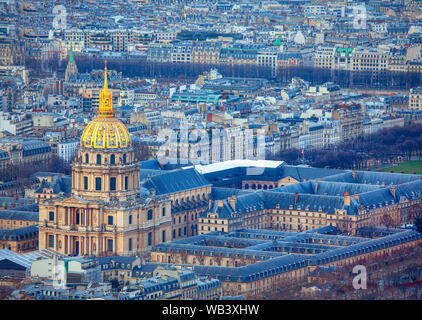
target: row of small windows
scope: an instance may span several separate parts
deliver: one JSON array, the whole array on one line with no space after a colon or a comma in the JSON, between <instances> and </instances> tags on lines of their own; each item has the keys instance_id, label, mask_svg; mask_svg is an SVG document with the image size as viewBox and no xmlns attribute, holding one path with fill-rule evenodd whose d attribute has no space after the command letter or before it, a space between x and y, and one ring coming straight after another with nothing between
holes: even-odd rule
<instances>
[{"instance_id":1,"label":"row of small windows","mask_svg":"<svg viewBox=\"0 0 422 320\"><path fill-rule=\"evenodd\" d=\"M99 154L97 154L96 159L96 163L97 165L101 165L102 163L102 156ZM110 164L112 165L116 164L116 161L115 156L113 153L110 157ZM125 164L126 164L127 160L127 158L126 154L123 154L122 159L122 163ZM85 154L85 163L89 164L89 154Z\"/></svg>"},{"instance_id":2,"label":"row of small windows","mask_svg":"<svg viewBox=\"0 0 422 320\"><path fill-rule=\"evenodd\" d=\"M153 214L152 210L150 208L147 213L147 220L152 220ZM49 213L49 221L54 221L54 213L55 212L51 211ZM108 216L108 225L113 225L113 216L109 215L111 216ZM79 224L80 220L80 216L78 212L76 215L76 224ZM129 217L129 224L132 224L133 222L133 218L131 214ZM165 216L166 212L165 208L163 208L162 211L162 215Z\"/></svg>"},{"instance_id":3,"label":"row of small windows","mask_svg":"<svg viewBox=\"0 0 422 320\"><path fill-rule=\"evenodd\" d=\"M148 246L151 246L152 244L152 234L150 231L148 234ZM129 238L128 245L128 250L131 251L132 251L133 248L132 243L132 238ZM165 242L166 240L166 232L164 229L162 232L162 242Z\"/></svg>"},{"instance_id":4,"label":"row of small windows","mask_svg":"<svg viewBox=\"0 0 422 320\"><path fill-rule=\"evenodd\" d=\"M95 190L97 191L101 191L102 189L102 178L98 177L96 177L95 180ZM111 177L110 180L110 186L109 190L111 191L115 191L116 189L116 177ZM84 190L88 190L89 187L88 178L87 176L84 176ZM128 188L128 178L126 175L124 178L124 189L127 190Z\"/></svg>"}]
</instances>

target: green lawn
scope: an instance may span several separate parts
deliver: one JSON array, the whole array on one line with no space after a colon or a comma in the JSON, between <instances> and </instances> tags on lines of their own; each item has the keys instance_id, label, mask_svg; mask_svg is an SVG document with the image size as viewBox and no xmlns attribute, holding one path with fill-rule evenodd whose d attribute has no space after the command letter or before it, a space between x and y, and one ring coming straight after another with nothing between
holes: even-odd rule
<instances>
[{"instance_id":1,"label":"green lawn","mask_svg":"<svg viewBox=\"0 0 422 320\"><path fill-rule=\"evenodd\" d=\"M422 160L417 160L415 161L410 161L404 162L396 166L391 167L387 168L381 169L382 172L390 172L392 171L396 173L401 173L402 171L407 174L412 174L416 171L416 174L422 174Z\"/></svg>"}]
</instances>

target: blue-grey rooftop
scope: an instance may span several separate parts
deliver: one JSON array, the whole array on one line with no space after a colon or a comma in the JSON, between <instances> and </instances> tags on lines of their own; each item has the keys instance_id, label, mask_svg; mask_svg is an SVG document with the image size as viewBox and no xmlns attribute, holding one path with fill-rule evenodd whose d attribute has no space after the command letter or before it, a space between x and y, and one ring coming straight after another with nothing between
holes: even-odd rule
<instances>
[{"instance_id":1,"label":"blue-grey rooftop","mask_svg":"<svg viewBox=\"0 0 422 320\"><path fill-rule=\"evenodd\" d=\"M258 257L259 261L245 266L237 267L193 265L193 271L199 275L211 275L221 281L240 282L248 282L306 267L312 265L322 265L342 259L386 248L400 244L421 239L422 234L413 230L378 228L380 238L370 238L340 235L335 227L324 227L316 230L297 233L269 230L242 229L227 233L219 231L179 240L154 247L152 251L169 252L182 252L192 254L203 254L207 255L211 252L216 254L221 253L223 257L230 257L241 258L236 254L243 252L243 257L249 258ZM239 248L232 248L233 244Z\"/></svg>"}]
</instances>

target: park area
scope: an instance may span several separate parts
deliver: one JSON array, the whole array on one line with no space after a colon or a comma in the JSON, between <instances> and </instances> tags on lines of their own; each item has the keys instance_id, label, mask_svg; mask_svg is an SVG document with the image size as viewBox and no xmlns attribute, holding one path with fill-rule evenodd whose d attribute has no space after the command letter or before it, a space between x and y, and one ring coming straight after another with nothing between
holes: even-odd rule
<instances>
[{"instance_id":1,"label":"park area","mask_svg":"<svg viewBox=\"0 0 422 320\"><path fill-rule=\"evenodd\" d=\"M385 172L403 173L410 174L414 174L414 173L418 174L422 174L422 160L416 160L414 161L407 161L391 167L381 169L380 171Z\"/></svg>"}]
</instances>

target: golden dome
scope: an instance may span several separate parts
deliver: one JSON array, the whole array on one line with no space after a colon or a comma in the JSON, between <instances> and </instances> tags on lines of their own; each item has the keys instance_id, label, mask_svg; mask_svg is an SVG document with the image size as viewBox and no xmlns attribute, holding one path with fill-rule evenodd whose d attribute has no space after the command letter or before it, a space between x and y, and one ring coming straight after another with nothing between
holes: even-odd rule
<instances>
[{"instance_id":1,"label":"golden dome","mask_svg":"<svg viewBox=\"0 0 422 320\"><path fill-rule=\"evenodd\" d=\"M125 125L119 120L114 117L114 113L112 105L112 92L108 89L107 74L107 68L105 65L104 82L103 90L100 90L100 103L98 111L98 117L94 119L87 125L82 134L80 142L81 146L89 148L126 148L130 146L131 140L129 133Z\"/></svg>"}]
</instances>

